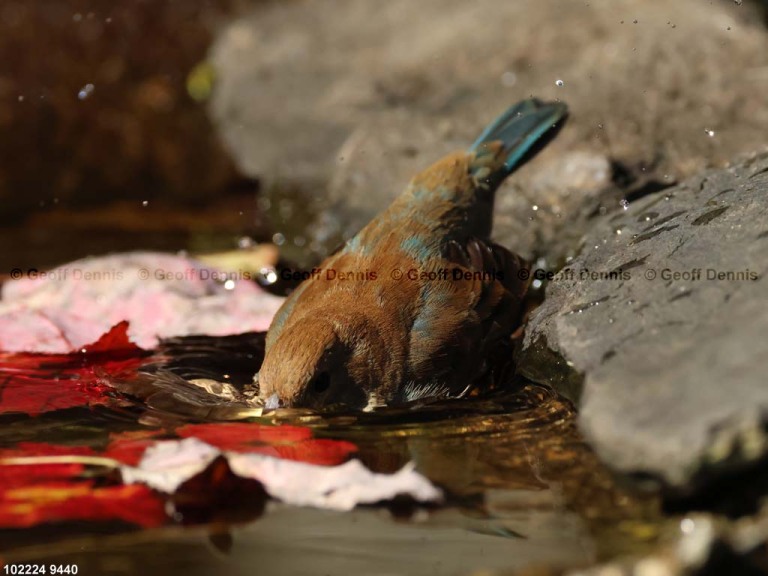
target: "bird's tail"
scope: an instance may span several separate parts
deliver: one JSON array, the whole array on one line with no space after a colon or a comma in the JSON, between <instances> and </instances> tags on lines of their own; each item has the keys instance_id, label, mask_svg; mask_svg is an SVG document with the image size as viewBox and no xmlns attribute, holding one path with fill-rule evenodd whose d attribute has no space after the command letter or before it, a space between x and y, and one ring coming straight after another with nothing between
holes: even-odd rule
<instances>
[{"instance_id":1,"label":"bird's tail","mask_svg":"<svg viewBox=\"0 0 768 576\"><path fill-rule=\"evenodd\" d=\"M567 106L560 102L542 102L534 97L520 102L512 106L487 127L469 149L479 159L487 153L498 156L500 144L503 163L500 167L496 164L492 173L488 175L491 180L501 181L531 158L555 136L567 115Z\"/></svg>"}]
</instances>

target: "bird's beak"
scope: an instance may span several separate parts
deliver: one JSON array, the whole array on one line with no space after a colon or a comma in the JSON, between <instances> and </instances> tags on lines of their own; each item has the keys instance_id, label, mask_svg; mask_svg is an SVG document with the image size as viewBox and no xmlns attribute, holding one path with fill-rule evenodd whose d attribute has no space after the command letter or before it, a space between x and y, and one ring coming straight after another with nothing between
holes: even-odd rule
<instances>
[{"instance_id":1,"label":"bird's beak","mask_svg":"<svg viewBox=\"0 0 768 576\"><path fill-rule=\"evenodd\" d=\"M276 409L282 407L282 403L280 399L276 393L267 398L264 403L264 407L267 409Z\"/></svg>"}]
</instances>

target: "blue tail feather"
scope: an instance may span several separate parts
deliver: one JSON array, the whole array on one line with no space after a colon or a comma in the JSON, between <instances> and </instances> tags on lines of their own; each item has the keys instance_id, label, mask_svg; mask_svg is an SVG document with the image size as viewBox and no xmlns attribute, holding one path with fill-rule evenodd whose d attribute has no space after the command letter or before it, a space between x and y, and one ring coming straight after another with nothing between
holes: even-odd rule
<instances>
[{"instance_id":1,"label":"blue tail feather","mask_svg":"<svg viewBox=\"0 0 768 576\"><path fill-rule=\"evenodd\" d=\"M501 141L507 155L504 165L504 173L500 176L505 177L524 162L529 152L534 152L536 144L541 144L540 139L549 132L558 127L567 115L567 107L564 103L556 102L543 102L534 98L516 103L486 128L470 148L470 152L479 152L484 144Z\"/></svg>"}]
</instances>

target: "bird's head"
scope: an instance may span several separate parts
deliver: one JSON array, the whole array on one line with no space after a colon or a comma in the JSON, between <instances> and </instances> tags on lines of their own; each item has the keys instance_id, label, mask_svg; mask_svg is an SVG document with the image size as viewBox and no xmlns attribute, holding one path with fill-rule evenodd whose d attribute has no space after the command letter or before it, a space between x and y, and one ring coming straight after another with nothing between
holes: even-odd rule
<instances>
[{"instance_id":1,"label":"bird's head","mask_svg":"<svg viewBox=\"0 0 768 576\"><path fill-rule=\"evenodd\" d=\"M334 322L329 319L302 320L283 330L267 349L264 361L258 375L260 396L268 408L285 407L302 407L319 408L341 404L355 408L363 408L370 402L370 395L380 362L376 360L377 355L365 331L348 324Z\"/></svg>"}]
</instances>

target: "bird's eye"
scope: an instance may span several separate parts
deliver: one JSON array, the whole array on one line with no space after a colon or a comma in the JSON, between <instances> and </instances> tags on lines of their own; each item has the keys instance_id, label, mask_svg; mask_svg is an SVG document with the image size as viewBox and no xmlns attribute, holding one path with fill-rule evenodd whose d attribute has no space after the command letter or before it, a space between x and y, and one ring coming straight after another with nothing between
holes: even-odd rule
<instances>
[{"instance_id":1,"label":"bird's eye","mask_svg":"<svg viewBox=\"0 0 768 576\"><path fill-rule=\"evenodd\" d=\"M326 391L330 387L331 381L330 374L327 372L321 372L315 379L312 384L312 389L316 394L320 394Z\"/></svg>"}]
</instances>

